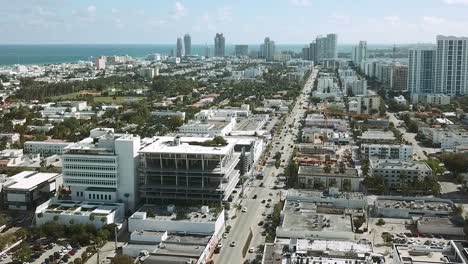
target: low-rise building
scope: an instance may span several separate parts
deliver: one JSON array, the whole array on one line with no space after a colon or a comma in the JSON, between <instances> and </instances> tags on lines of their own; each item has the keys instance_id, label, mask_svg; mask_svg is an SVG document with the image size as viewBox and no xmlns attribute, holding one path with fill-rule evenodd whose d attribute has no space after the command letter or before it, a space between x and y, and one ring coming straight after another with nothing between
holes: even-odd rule
<instances>
[{"instance_id":1,"label":"low-rise building","mask_svg":"<svg viewBox=\"0 0 468 264\"><path fill-rule=\"evenodd\" d=\"M308 114L305 120L305 127L311 127L328 128L339 131L344 132L348 131L348 124L346 120L340 119L331 119L325 118L325 116L321 114Z\"/></svg>"},{"instance_id":2,"label":"low-rise building","mask_svg":"<svg viewBox=\"0 0 468 264\"><path fill-rule=\"evenodd\" d=\"M98 228L108 224L116 224L119 229L122 228L122 224L124 223L125 211L125 205L122 203L109 203L78 201L51 199L37 207L35 213L35 217L36 225L42 225L49 222L56 222L64 225L79 224L90 224Z\"/></svg>"},{"instance_id":3,"label":"low-rise building","mask_svg":"<svg viewBox=\"0 0 468 264\"><path fill-rule=\"evenodd\" d=\"M129 243L123 247L123 253L135 257L141 255L142 250L146 251L147 258L143 259L143 263L160 263L157 261L171 261L171 263L186 263L187 260L196 261L192 263L206 263L216 247L219 238L224 229L225 221L224 214L224 210L220 209L210 208L207 206L188 208L190 207L177 207L173 205L169 205L166 207L161 207L149 205L144 205L128 219L128 228L131 233Z\"/></svg>"},{"instance_id":4,"label":"low-rise building","mask_svg":"<svg viewBox=\"0 0 468 264\"><path fill-rule=\"evenodd\" d=\"M24 171L11 177L7 178L2 187L1 192L3 197L4 207L11 210L30 210L48 200L55 195L62 183L62 176L57 173L41 173L33 171Z\"/></svg>"},{"instance_id":5,"label":"low-rise building","mask_svg":"<svg viewBox=\"0 0 468 264\"><path fill-rule=\"evenodd\" d=\"M358 137L358 138L362 144L393 144L397 141L392 131L374 130L369 130L364 132L363 132L361 136Z\"/></svg>"},{"instance_id":6,"label":"low-rise building","mask_svg":"<svg viewBox=\"0 0 468 264\"><path fill-rule=\"evenodd\" d=\"M42 156L47 156L58 155L63 154L65 148L73 144L73 143L56 140L48 140L46 141L26 141L24 144L24 153L39 154Z\"/></svg>"},{"instance_id":7,"label":"low-rise building","mask_svg":"<svg viewBox=\"0 0 468 264\"><path fill-rule=\"evenodd\" d=\"M185 112L175 111L153 111L155 112L151 112L151 115L155 117L177 117L183 120L185 120L186 114Z\"/></svg>"},{"instance_id":8,"label":"low-rise building","mask_svg":"<svg viewBox=\"0 0 468 264\"><path fill-rule=\"evenodd\" d=\"M373 207L372 214L376 217L399 218L408 219L415 218L428 217L447 218L453 215L454 204L451 200L425 197L412 197L390 196L379 196L375 201Z\"/></svg>"},{"instance_id":9,"label":"low-rise building","mask_svg":"<svg viewBox=\"0 0 468 264\"><path fill-rule=\"evenodd\" d=\"M367 197L363 193L357 192L341 192L334 188L329 188L331 189L327 192L314 191L302 189L290 189L287 191L286 198L287 201L303 202L319 204L319 205L336 208L345 208L362 209L367 208Z\"/></svg>"},{"instance_id":10,"label":"low-rise building","mask_svg":"<svg viewBox=\"0 0 468 264\"><path fill-rule=\"evenodd\" d=\"M323 189L327 189L331 187L335 187L340 190L349 191L359 191L361 183L363 178L359 176L356 169L346 169L343 173L336 171L332 169L329 173L325 172L324 167L312 166L300 166L298 172L298 180L299 186L304 188Z\"/></svg>"},{"instance_id":11,"label":"low-rise building","mask_svg":"<svg viewBox=\"0 0 468 264\"><path fill-rule=\"evenodd\" d=\"M380 108L382 101L382 100L379 95L358 95L360 96L348 97L349 112L359 114L364 114L371 115L379 113Z\"/></svg>"},{"instance_id":12,"label":"low-rise building","mask_svg":"<svg viewBox=\"0 0 468 264\"><path fill-rule=\"evenodd\" d=\"M449 95L441 94L428 94L426 97L426 101L424 101L428 104L439 105L446 105L450 104L451 97Z\"/></svg>"},{"instance_id":13,"label":"low-rise building","mask_svg":"<svg viewBox=\"0 0 468 264\"><path fill-rule=\"evenodd\" d=\"M393 255L392 253L393 264L424 264L428 263L435 264L468 264L468 242L464 241L457 241L451 240L446 246L427 246L394 244L393 247Z\"/></svg>"},{"instance_id":14,"label":"low-rise building","mask_svg":"<svg viewBox=\"0 0 468 264\"><path fill-rule=\"evenodd\" d=\"M438 234L452 236L462 236L464 233L463 229L464 223L463 218L459 219L454 217L450 218L446 217L442 218L438 217L423 217L417 221L417 229L419 233L428 234Z\"/></svg>"},{"instance_id":15,"label":"low-rise building","mask_svg":"<svg viewBox=\"0 0 468 264\"><path fill-rule=\"evenodd\" d=\"M375 159L371 159L369 168L371 176L383 178L387 187L392 188L400 188L402 184L406 185L410 182L419 181L423 181L427 177L432 177L433 173L432 169L424 162L409 161L393 160L381 159L383 160Z\"/></svg>"},{"instance_id":16,"label":"low-rise building","mask_svg":"<svg viewBox=\"0 0 468 264\"><path fill-rule=\"evenodd\" d=\"M7 143L11 144L19 141L20 139L20 134L18 133L0 133L0 139L6 140Z\"/></svg>"},{"instance_id":17,"label":"low-rise building","mask_svg":"<svg viewBox=\"0 0 468 264\"><path fill-rule=\"evenodd\" d=\"M229 120L221 121L192 121L186 124L185 124L178 128L178 134L184 136L207 136L211 137L220 136L226 136L232 132L236 125L236 118L230 118Z\"/></svg>"},{"instance_id":18,"label":"low-rise building","mask_svg":"<svg viewBox=\"0 0 468 264\"><path fill-rule=\"evenodd\" d=\"M378 159L388 159L404 161L408 161L412 160L413 150L412 145L400 145L378 144L361 144L360 151L361 149L361 160Z\"/></svg>"}]
</instances>

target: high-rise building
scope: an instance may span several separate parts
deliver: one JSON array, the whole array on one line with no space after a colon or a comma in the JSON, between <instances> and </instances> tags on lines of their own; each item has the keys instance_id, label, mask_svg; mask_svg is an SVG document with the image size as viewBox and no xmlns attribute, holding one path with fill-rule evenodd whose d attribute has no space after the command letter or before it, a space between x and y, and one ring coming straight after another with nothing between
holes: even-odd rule
<instances>
[{"instance_id":1,"label":"high-rise building","mask_svg":"<svg viewBox=\"0 0 468 264\"><path fill-rule=\"evenodd\" d=\"M309 44L309 60L314 61L314 63L315 63L317 59L316 55L317 53L316 44L317 43L313 42Z\"/></svg>"},{"instance_id":2,"label":"high-rise building","mask_svg":"<svg viewBox=\"0 0 468 264\"><path fill-rule=\"evenodd\" d=\"M90 137L83 140L64 149L63 160L63 173L64 185L70 189L72 200L84 201L109 202L109 203L122 201L127 204L127 209L134 210L137 201L136 188L136 172L138 164L138 152L140 148L140 137L127 134L114 134L113 129L96 128L91 130Z\"/></svg>"},{"instance_id":3,"label":"high-rise building","mask_svg":"<svg viewBox=\"0 0 468 264\"><path fill-rule=\"evenodd\" d=\"M184 55L183 43L181 38L179 37L178 39L177 37L176 53L176 57L183 57Z\"/></svg>"},{"instance_id":4,"label":"high-rise building","mask_svg":"<svg viewBox=\"0 0 468 264\"><path fill-rule=\"evenodd\" d=\"M225 38L223 34L224 33L217 33L214 40L214 56L217 57L224 57L225 55Z\"/></svg>"},{"instance_id":5,"label":"high-rise building","mask_svg":"<svg viewBox=\"0 0 468 264\"><path fill-rule=\"evenodd\" d=\"M204 55L207 59L208 58L211 56L211 51L209 46L205 44Z\"/></svg>"},{"instance_id":6,"label":"high-rise building","mask_svg":"<svg viewBox=\"0 0 468 264\"><path fill-rule=\"evenodd\" d=\"M242 56L248 56L249 54L249 49L248 45L235 45L235 56L239 57Z\"/></svg>"},{"instance_id":7,"label":"high-rise building","mask_svg":"<svg viewBox=\"0 0 468 264\"><path fill-rule=\"evenodd\" d=\"M393 65L392 70L391 85L391 89L394 91L405 91L407 90L408 70L408 66L404 65Z\"/></svg>"},{"instance_id":8,"label":"high-rise building","mask_svg":"<svg viewBox=\"0 0 468 264\"><path fill-rule=\"evenodd\" d=\"M359 66L364 62L367 60L367 42L365 41L360 41L358 46L353 47L352 54L352 59L353 63L357 66Z\"/></svg>"},{"instance_id":9,"label":"high-rise building","mask_svg":"<svg viewBox=\"0 0 468 264\"><path fill-rule=\"evenodd\" d=\"M184 44L185 52L185 56L190 56L192 55L192 51L191 36L189 34L185 34L184 37Z\"/></svg>"},{"instance_id":10,"label":"high-rise building","mask_svg":"<svg viewBox=\"0 0 468 264\"><path fill-rule=\"evenodd\" d=\"M336 34L329 34L325 37L320 36L316 38L316 60L318 61L322 61L326 59L335 59L338 57L337 54L337 38L338 38Z\"/></svg>"},{"instance_id":11,"label":"high-rise building","mask_svg":"<svg viewBox=\"0 0 468 264\"><path fill-rule=\"evenodd\" d=\"M272 61L274 60L275 50L275 42L269 39L271 38L267 37L266 37L262 46L262 57L266 59L266 61Z\"/></svg>"},{"instance_id":12,"label":"high-rise building","mask_svg":"<svg viewBox=\"0 0 468 264\"><path fill-rule=\"evenodd\" d=\"M106 57L104 56L100 56L95 59L95 65L97 70L101 70L106 68Z\"/></svg>"},{"instance_id":13,"label":"high-rise building","mask_svg":"<svg viewBox=\"0 0 468 264\"><path fill-rule=\"evenodd\" d=\"M305 46L302 50L302 59L305 60L310 60L310 50L309 46Z\"/></svg>"},{"instance_id":14,"label":"high-rise building","mask_svg":"<svg viewBox=\"0 0 468 264\"><path fill-rule=\"evenodd\" d=\"M416 103L422 99L426 95L434 93L434 71L435 63L436 49L432 47L423 48L422 46L417 48L413 48L409 50L409 59L408 78L408 82L407 87L411 95L411 102Z\"/></svg>"},{"instance_id":15,"label":"high-rise building","mask_svg":"<svg viewBox=\"0 0 468 264\"><path fill-rule=\"evenodd\" d=\"M437 45L435 65L435 93L440 93L453 96L451 97L468 94L468 37L438 36L437 38Z\"/></svg>"}]
</instances>

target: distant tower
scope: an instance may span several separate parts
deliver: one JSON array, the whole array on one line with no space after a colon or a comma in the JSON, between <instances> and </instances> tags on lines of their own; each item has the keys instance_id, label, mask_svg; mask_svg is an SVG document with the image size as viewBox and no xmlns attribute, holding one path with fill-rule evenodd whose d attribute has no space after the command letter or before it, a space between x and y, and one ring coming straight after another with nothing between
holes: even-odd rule
<instances>
[{"instance_id":1,"label":"distant tower","mask_svg":"<svg viewBox=\"0 0 468 264\"><path fill-rule=\"evenodd\" d=\"M271 38L267 37L264 39L264 43L262 46L263 50L262 51L262 57L266 59L266 61L272 61L274 60L275 50L275 42L269 39Z\"/></svg>"},{"instance_id":2,"label":"distant tower","mask_svg":"<svg viewBox=\"0 0 468 264\"><path fill-rule=\"evenodd\" d=\"M184 56L183 43L181 38L179 37L178 39L177 37L176 53L176 57L182 57Z\"/></svg>"},{"instance_id":3,"label":"distant tower","mask_svg":"<svg viewBox=\"0 0 468 264\"><path fill-rule=\"evenodd\" d=\"M191 56L192 54L192 53L191 36L189 34L185 34L184 37L184 44L185 52L185 56Z\"/></svg>"},{"instance_id":4,"label":"distant tower","mask_svg":"<svg viewBox=\"0 0 468 264\"><path fill-rule=\"evenodd\" d=\"M208 45L206 43L205 45L204 56L207 58L211 57L210 56L210 49Z\"/></svg>"},{"instance_id":5,"label":"distant tower","mask_svg":"<svg viewBox=\"0 0 468 264\"><path fill-rule=\"evenodd\" d=\"M217 57L224 57L225 55L225 38L223 34L224 33L217 33L214 40L214 56Z\"/></svg>"}]
</instances>

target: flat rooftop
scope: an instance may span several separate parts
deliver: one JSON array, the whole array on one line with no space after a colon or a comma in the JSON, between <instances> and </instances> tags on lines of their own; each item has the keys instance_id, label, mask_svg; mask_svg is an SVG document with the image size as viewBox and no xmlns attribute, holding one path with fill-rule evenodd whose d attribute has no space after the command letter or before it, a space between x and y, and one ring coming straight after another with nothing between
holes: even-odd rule
<instances>
[{"instance_id":1,"label":"flat rooftop","mask_svg":"<svg viewBox=\"0 0 468 264\"><path fill-rule=\"evenodd\" d=\"M324 167L306 166L299 166L298 175L302 175L306 176L310 175L311 176L334 177L359 177L357 170L353 168L347 168L344 173L334 172L339 168L332 168L332 169L330 173L326 173L323 168Z\"/></svg>"},{"instance_id":2,"label":"flat rooftop","mask_svg":"<svg viewBox=\"0 0 468 264\"><path fill-rule=\"evenodd\" d=\"M225 138L228 144L224 146L217 146L215 147L190 144L190 142L194 142L201 143L213 138L197 137L180 137L180 144L175 144L174 141L175 137L155 137L155 141L151 144L143 148L138 152L143 153L151 153L174 154L198 154L205 155L227 155L234 147L236 143L234 139Z\"/></svg>"},{"instance_id":3,"label":"flat rooftop","mask_svg":"<svg viewBox=\"0 0 468 264\"><path fill-rule=\"evenodd\" d=\"M325 214L317 213L317 207L314 203L300 202L293 202L287 201L284 210L284 217L282 227L284 229L298 231L338 231L351 232L352 229L351 224L351 219L349 215Z\"/></svg>"},{"instance_id":4,"label":"flat rooftop","mask_svg":"<svg viewBox=\"0 0 468 264\"><path fill-rule=\"evenodd\" d=\"M393 132L389 131L377 130L367 130L369 131L365 131L361 136L359 136L360 139L371 140L396 140L395 136L394 136Z\"/></svg>"},{"instance_id":5,"label":"flat rooftop","mask_svg":"<svg viewBox=\"0 0 468 264\"><path fill-rule=\"evenodd\" d=\"M41 173L33 171L24 171L9 178L7 178L7 182L4 186L5 189L24 190L30 190L45 182L51 181L59 176L59 173Z\"/></svg>"},{"instance_id":6,"label":"flat rooftop","mask_svg":"<svg viewBox=\"0 0 468 264\"><path fill-rule=\"evenodd\" d=\"M371 159L370 162L370 167L373 169L385 170L385 169L389 170L396 169L406 169L410 170L427 171L431 171L432 173L432 170L425 162L409 161L394 160L382 159Z\"/></svg>"},{"instance_id":7,"label":"flat rooftop","mask_svg":"<svg viewBox=\"0 0 468 264\"><path fill-rule=\"evenodd\" d=\"M439 199L435 198L411 197L378 197L375 203L377 207L384 208L406 209L417 210L425 210L440 211L449 212L453 210L453 203L448 200Z\"/></svg>"},{"instance_id":8,"label":"flat rooftop","mask_svg":"<svg viewBox=\"0 0 468 264\"><path fill-rule=\"evenodd\" d=\"M363 200L367 199L365 195L363 193L357 192L339 192L338 194L334 194L332 195L325 192L316 191L308 190L300 189L302 190L294 189L288 189L286 198L287 200L291 199L289 198L294 199L294 197L314 198L318 198L343 199L352 199Z\"/></svg>"},{"instance_id":9,"label":"flat rooftop","mask_svg":"<svg viewBox=\"0 0 468 264\"><path fill-rule=\"evenodd\" d=\"M443 263L447 264L454 263L461 263L465 264L468 263L467 255L467 251L468 244L463 241L451 241L449 246L441 247L425 246L403 245L394 245L394 250L397 254L399 258L404 264L417 263ZM458 253L456 252L458 249Z\"/></svg>"},{"instance_id":10,"label":"flat rooftop","mask_svg":"<svg viewBox=\"0 0 468 264\"><path fill-rule=\"evenodd\" d=\"M217 220L217 218L221 211L218 209L213 208L209 208L209 212L202 212L202 207L188 207L176 206L173 212L168 211L167 206L143 205L138 211L133 214L130 218L139 219L145 214L147 219L152 219L165 221L176 220L180 221L184 220L192 222L203 223L213 222ZM177 219L177 211L179 210L185 213L185 218L181 218Z\"/></svg>"},{"instance_id":11,"label":"flat rooftop","mask_svg":"<svg viewBox=\"0 0 468 264\"><path fill-rule=\"evenodd\" d=\"M101 216L107 215L117 210L123 206L123 204L113 203L101 203L97 202L77 201L73 201L66 200L62 201L52 201L49 205L44 211L43 213L62 214L78 215L87 216L92 214L96 215Z\"/></svg>"}]
</instances>

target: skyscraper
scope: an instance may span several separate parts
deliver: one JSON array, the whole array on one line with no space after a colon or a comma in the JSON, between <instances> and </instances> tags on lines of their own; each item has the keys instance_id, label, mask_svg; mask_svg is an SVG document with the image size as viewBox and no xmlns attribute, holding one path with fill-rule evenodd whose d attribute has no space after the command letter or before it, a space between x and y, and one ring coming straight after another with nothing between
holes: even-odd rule
<instances>
[{"instance_id":1,"label":"skyscraper","mask_svg":"<svg viewBox=\"0 0 468 264\"><path fill-rule=\"evenodd\" d=\"M436 49L431 47L427 48L420 47L416 48L413 48L409 50L408 86L411 96L411 100L414 104L418 102L422 96L433 93L434 87L434 69L435 63Z\"/></svg>"},{"instance_id":2,"label":"skyscraper","mask_svg":"<svg viewBox=\"0 0 468 264\"><path fill-rule=\"evenodd\" d=\"M214 47L214 56L217 57L224 57L225 55L225 38L223 34L224 33L217 33L214 40L215 44Z\"/></svg>"},{"instance_id":3,"label":"skyscraper","mask_svg":"<svg viewBox=\"0 0 468 264\"><path fill-rule=\"evenodd\" d=\"M392 70L391 85L391 89L394 91L405 91L407 90L408 72L408 66L404 65L393 65Z\"/></svg>"},{"instance_id":4,"label":"skyscraper","mask_svg":"<svg viewBox=\"0 0 468 264\"><path fill-rule=\"evenodd\" d=\"M468 95L468 37L438 36L437 38L437 45L435 65L435 93L442 93L451 96Z\"/></svg>"},{"instance_id":5,"label":"skyscraper","mask_svg":"<svg viewBox=\"0 0 468 264\"><path fill-rule=\"evenodd\" d=\"M367 42L365 41L360 41L358 45L354 47L353 46L352 59L353 63L357 66L359 66L364 62L367 60Z\"/></svg>"},{"instance_id":6,"label":"skyscraper","mask_svg":"<svg viewBox=\"0 0 468 264\"><path fill-rule=\"evenodd\" d=\"M316 59L317 61L321 61L325 59L335 59L338 57L337 54L337 38L338 38L336 34L329 34L325 37L320 36L316 38Z\"/></svg>"},{"instance_id":7,"label":"skyscraper","mask_svg":"<svg viewBox=\"0 0 468 264\"><path fill-rule=\"evenodd\" d=\"M269 36L264 39L264 43L262 46L262 57L266 59L266 61L272 61L274 60L275 50L275 42L270 40Z\"/></svg>"},{"instance_id":8,"label":"skyscraper","mask_svg":"<svg viewBox=\"0 0 468 264\"><path fill-rule=\"evenodd\" d=\"M316 55L317 53L316 48L316 44L317 43L313 42L309 44L309 60L314 61L314 65L316 61L317 60Z\"/></svg>"},{"instance_id":9,"label":"skyscraper","mask_svg":"<svg viewBox=\"0 0 468 264\"><path fill-rule=\"evenodd\" d=\"M184 44L185 52L185 56L191 56L192 54L192 53L191 36L189 34L185 34L184 37Z\"/></svg>"},{"instance_id":10,"label":"skyscraper","mask_svg":"<svg viewBox=\"0 0 468 264\"><path fill-rule=\"evenodd\" d=\"M309 46L305 46L302 50L302 59L305 60L310 60L310 51Z\"/></svg>"},{"instance_id":11,"label":"skyscraper","mask_svg":"<svg viewBox=\"0 0 468 264\"><path fill-rule=\"evenodd\" d=\"M182 57L184 56L183 43L181 38L179 37L178 39L177 37L176 53L176 57Z\"/></svg>"},{"instance_id":12,"label":"skyscraper","mask_svg":"<svg viewBox=\"0 0 468 264\"><path fill-rule=\"evenodd\" d=\"M235 45L235 56L239 57L240 56L248 56L249 50L249 49L248 45Z\"/></svg>"}]
</instances>

